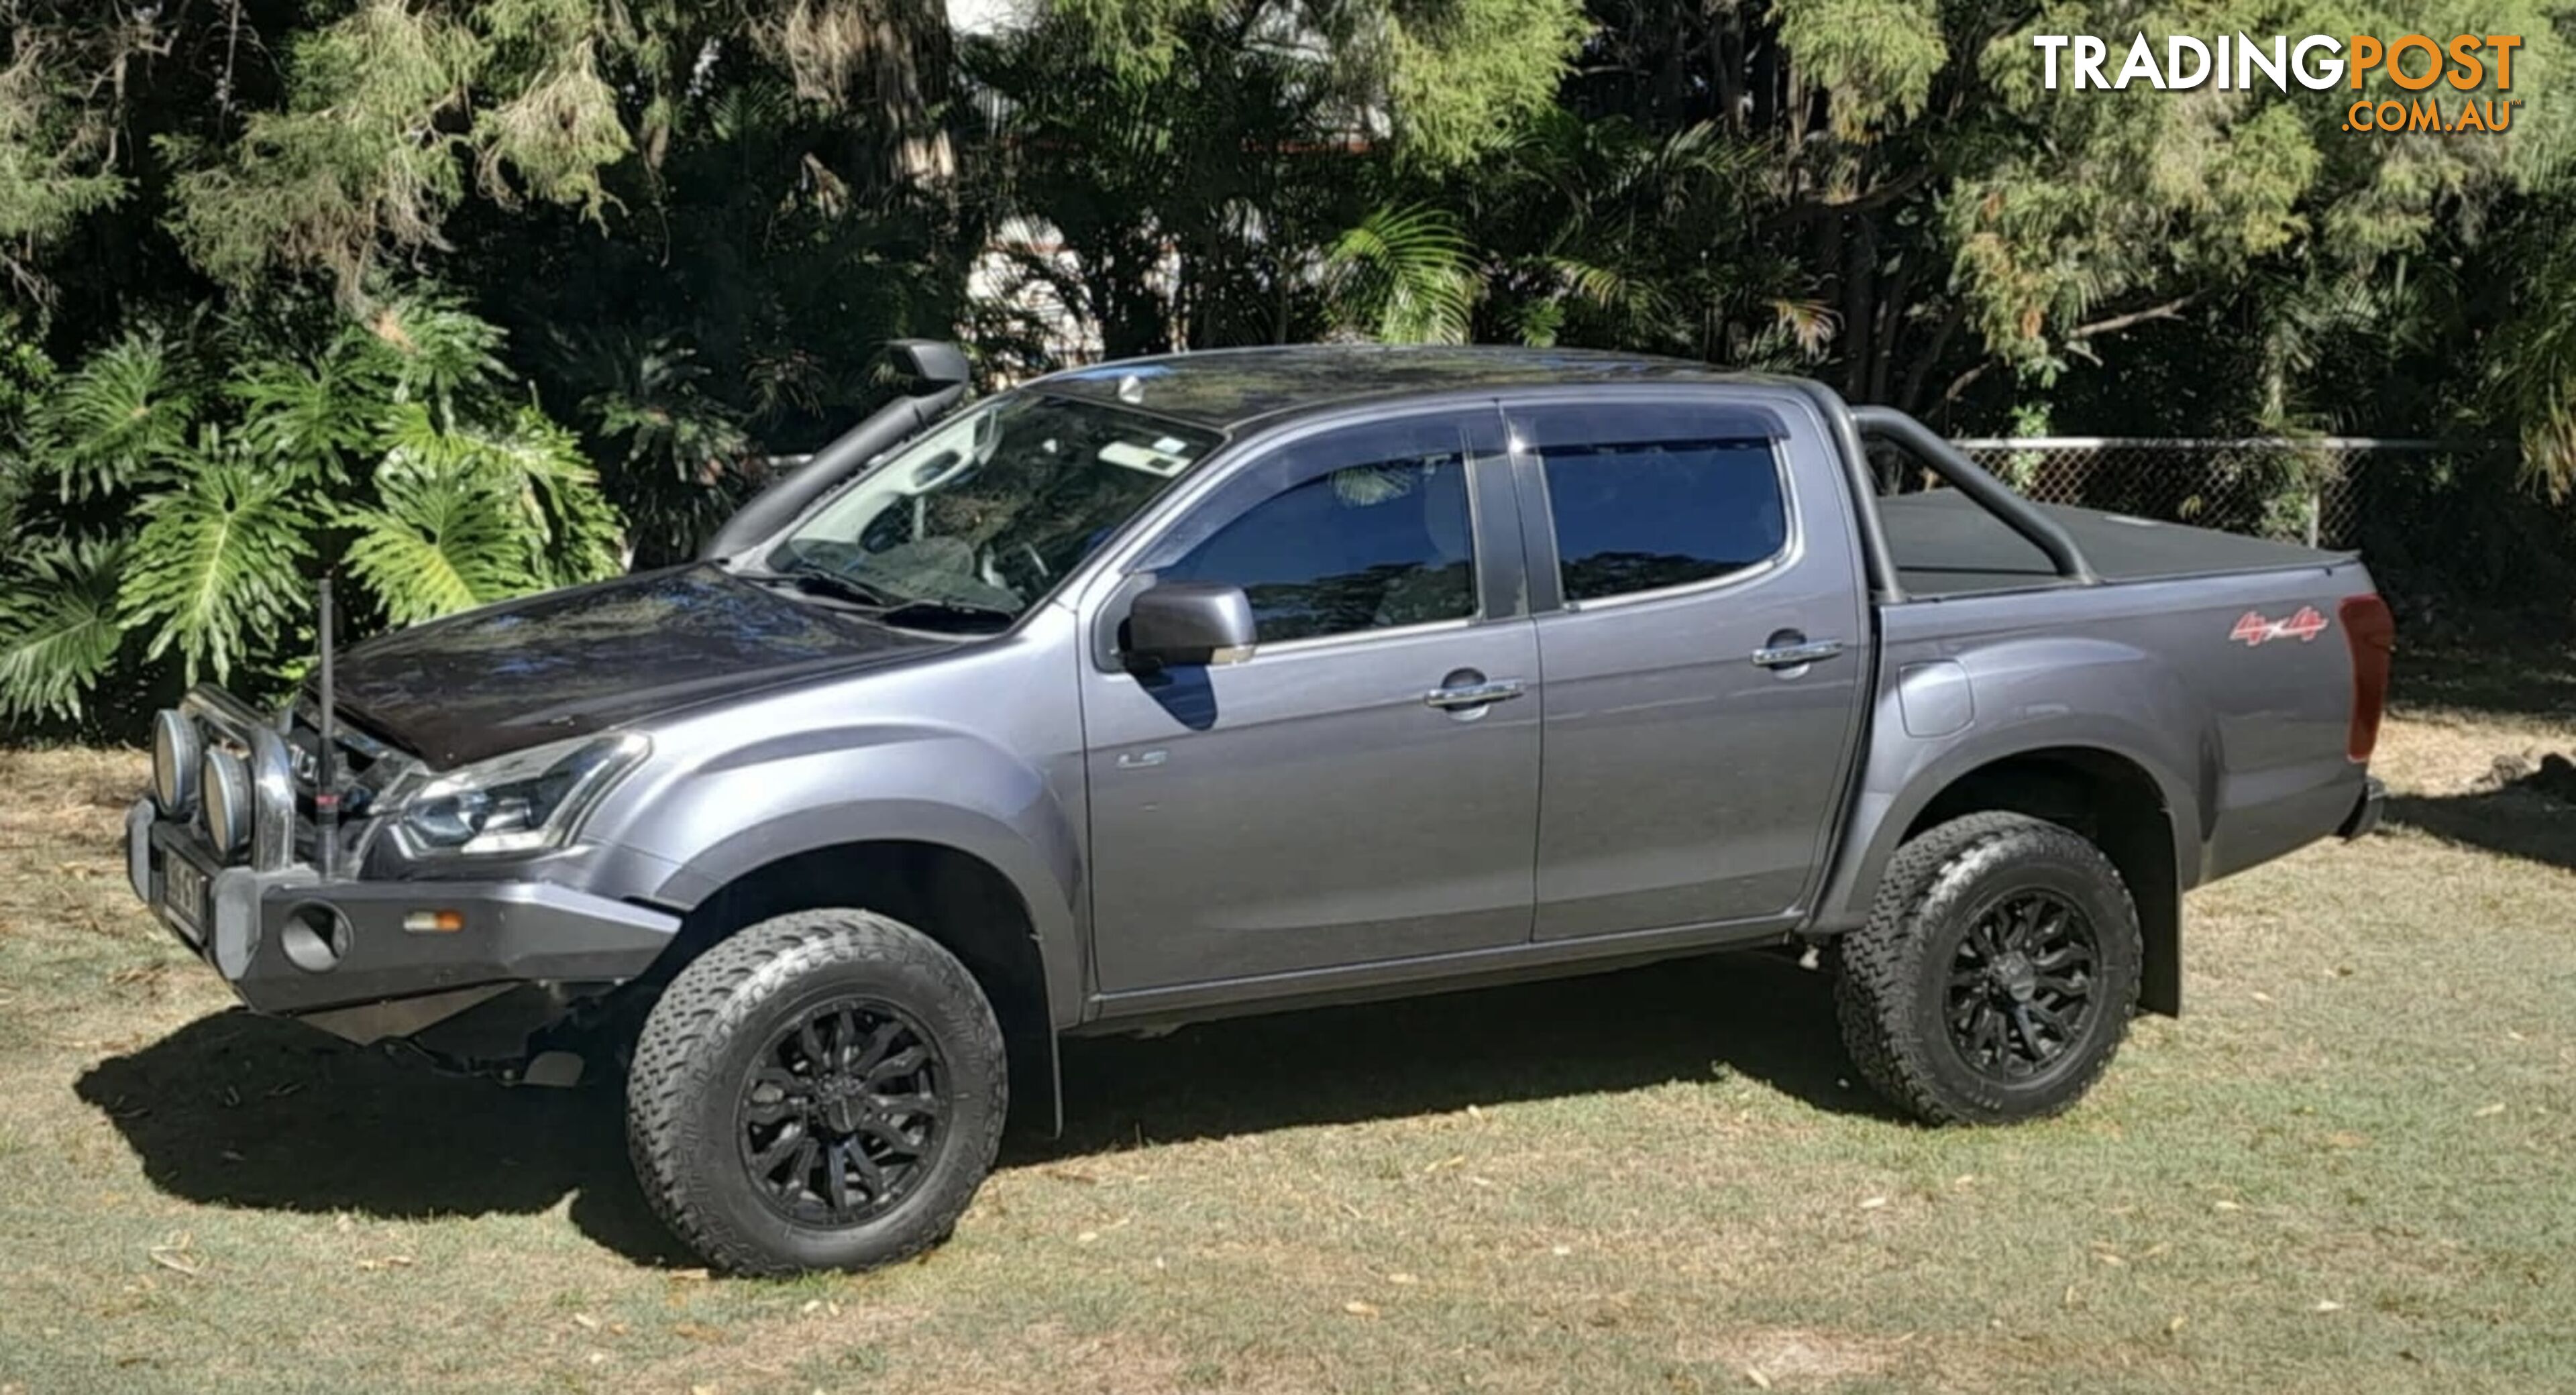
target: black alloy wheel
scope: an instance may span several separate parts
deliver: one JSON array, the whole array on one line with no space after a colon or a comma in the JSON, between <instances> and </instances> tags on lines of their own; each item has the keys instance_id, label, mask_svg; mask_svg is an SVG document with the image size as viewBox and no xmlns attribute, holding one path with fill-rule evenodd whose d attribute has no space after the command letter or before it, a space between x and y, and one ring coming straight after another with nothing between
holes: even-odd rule
<instances>
[{"instance_id":1,"label":"black alloy wheel","mask_svg":"<svg viewBox=\"0 0 2576 1395\"><path fill-rule=\"evenodd\" d=\"M878 1000L834 1000L809 1009L772 1037L744 1082L737 1111L737 1145L761 1198L781 1216L800 1225L837 1227L857 1224L888 1211L908 1196L929 1170L945 1137L944 1062L933 1038L900 1009Z\"/></svg>"},{"instance_id":2,"label":"black alloy wheel","mask_svg":"<svg viewBox=\"0 0 2576 1395\"><path fill-rule=\"evenodd\" d=\"M2071 900L2044 889L2013 893L1985 908L1960 939L1952 960L1945 1013L1953 1046L1973 1069L2000 1082L2019 1083L2041 1076L2062 1062L2069 1048L2084 1037L2096 1009L2093 974L2099 951L2091 920Z\"/></svg>"},{"instance_id":3,"label":"black alloy wheel","mask_svg":"<svg viewBox=\"0 0 2576 1395\"><path fill-rule=\"evenodd\" d=\"M645 1197L678 1237L717 1268L740 1274L782 1275L822 1269L865 1270L905 1259L943 1241L956 1226L994 1160L1008 1109L1007 1047L985 991L954 954L925 934L883 915L853 907L793 912L747 927L712 947L675 976L646 1017L627 1078L629 1148Z\"/></svg>"},{"instance_id":4,"label":"black alloy wheel","mask_svg":"<svg viewBox=\"0 0 2576 1395\"><path fill-rule=\"evenodd\" d=\"M1836 1010L1854 1066L1885 1099L1916 1119L1932 1124L2003 1123L2048 1117L2073 1105L2105 1071L2126 1033L2142 981L2146 947L2134 903L2118 867L2088 838L2065 826L2011 811L1969 814L1928 828L1902 844L1887 866L1867 923L1833 941Z\"/></svg>"}]
</instances>

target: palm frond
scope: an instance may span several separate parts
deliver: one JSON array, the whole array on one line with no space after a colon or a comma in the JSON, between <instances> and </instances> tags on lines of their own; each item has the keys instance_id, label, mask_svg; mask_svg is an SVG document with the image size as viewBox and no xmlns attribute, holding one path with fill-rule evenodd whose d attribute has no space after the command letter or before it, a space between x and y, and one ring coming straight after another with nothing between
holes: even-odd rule
<instances>
[{"instance_id":1,"label":"palm frond","mask_svg":"<svg viewBox=\"0 0 2576 1395\"><path fill-rule=\"evenodd\" d=\"M134 332L93 354L74 372L64 377L30 417L63 501L107 495L132 484L183 450L194 405L164 344L157 337Z\"/></svg>"},{"instance_id":2,"label":"palm frond","mask_svg":"<svg viewBox=\"0 0 2576 1395\"><path fill-rule=\"evenodd\" d=\"M280 357L256 359L238 368L226 391L243 409L242 437L250 447L299 472L345 483L348 458L370 440L387 388L386 376L374 356L352 351L343 343L306 362Z\"/></svg>"},{"instance_id":3,"label":"palm frond","mask_svg":"<svg viewBox=\"0 0 2576 1395\"><path fill-rule=\"evenodd\" d=\"M407 625L538 588L539 581L528 571L529 550L515 514L516 501L502 491L457 471L407 471L380 478L381 506L345 511L338 521L358 531L345 556L350 571L396 625Z\"/></svg>"},{"instance_id":4,"label":"palm frond","mask_svg":"<svg viewBox=\"0 0 2576 1395\"><path fill-rule=\"evenodd\" d=\"M128 550L124 539L90 539L57 543L20 557L0 594L0 716L15 718L41 716L78 717L82 699L114 662L126 633L118 617L118 581Z\"/></svg>"},{"instance_id":5,"label":"palm frond","mask_svg":"<svg viewBox=\"0 0 2576 1395\"><path fill-rule=\"evenodd\" d=\"M191 681L208 668L220 680L251 646L270 639L307 604L298 567L311 553L308 513L296 502L291 478L255 464L247 451L209 428L194 449L177 487L143 504L144 525L118 594L121 617L128 627L151 630L149 658L179 649Z\"/></svg>"},{"instance_id":6,"label":"palm frond","mask_svg":"<svg viewBox=\"0 0 2576 1395\"><path fill-rule=\"evenodd\" d=\"M457 418L459 400L506 382L510 375L498 354L506 334L500 328L468 312L451 299L419 292L388 300L365 326L375 341L374 352L384 354L394 380L394 398L401 401L418 401L430 404L446 427Z\"/></svg>"},{"instance_id":7,"label":"palm frond","mask_svg":"<svg viewBox=\"0 0 2576 1395\"><path fill-rule=\"evenodd\" d=\"M1467 339L1477 291L1474 250L1453 214L1433 206L1379 208L1340 236L1327 254L1326 271L1336 317L1345 325L1391 343L1458 343Z\"/></svg>"}]
</instances>

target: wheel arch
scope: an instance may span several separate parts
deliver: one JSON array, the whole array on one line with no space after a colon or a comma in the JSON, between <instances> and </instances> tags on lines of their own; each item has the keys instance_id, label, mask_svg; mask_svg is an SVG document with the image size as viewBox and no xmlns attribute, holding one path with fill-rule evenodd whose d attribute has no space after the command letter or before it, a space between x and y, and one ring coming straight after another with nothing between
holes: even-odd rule
<instances>
[{"instance_id":1,"label":"wheel arch","mask_svg":"<svg viewBox=\"0 0 2576 1395\"><path fill-rule=\"evenodd\" d=\"M665 983L704 952L750 926L789 912L845 907L876 912L912 926L956 955L991 1001L1009 1052L1013 1119L1053 1133L1061 1129L1056 1017L1047 952L1051 918L1064 920L1062 942L1070 942L1071 927L1063 905L1033 898L999 861L951 841L888 835L812 844L737 866L692 898L677 934L649 977Z\"/></svg>"},{"instance_id":2,"label":"wheel arch","mask_svg":"<svg viewBox=\"0 0 2576 1395\"><path fill-rule=\"evenodd\" d=\"M2159 782L2136 760L2099 746L2039 747L1992 759L1956 777L1929 798L1906 825L1899 842L1956 817L1989 810L2020 813L2069 827L2097 845L2120 872L2138 913L2145 950L2139 1001L2146 1010L2171 1015L2180 1011L2180 889L2174 821Z\"/></svg>"},{"instance_id":3,"label":"wheel arch","mask_svg":"<svg viewBox=\"0 0 2576 1395\"><path fill-rule=\"evenodd\" d=\"M2196 849L2187 785L2134 752L2096 739L1953 752L1951 758L1920 774L1897 799L1886 801L1869 838L1843 879L1846 895L1826 902L1847 908L1835 930L1859 923L1896 848L1925 830L1966 814L1993 811L2021 813L2069 827L2094 842L2119 870L2138 912L2145 953L2139 1005L2145 1010L2173 1016L2181 1007L2180 908L2190 856Z\"/></svg>"}]
</instances>

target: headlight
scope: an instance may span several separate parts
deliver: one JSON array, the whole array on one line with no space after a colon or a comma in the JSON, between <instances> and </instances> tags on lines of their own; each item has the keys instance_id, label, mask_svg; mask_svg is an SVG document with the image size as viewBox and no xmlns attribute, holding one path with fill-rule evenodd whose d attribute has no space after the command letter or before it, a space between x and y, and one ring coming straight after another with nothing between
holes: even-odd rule
<instances>
[{"instance_id":1,"label":"headlight","mask_svg":"<svg viewBox=\"0 0 2576 1395\"><path fill-rule=\"evenodd\" d=\"M550 743L459 769L429 781L403 802L399 819L400 836L408 852L476 855L534 850L560 845L602 795L648 753L649 741L631 733Z\"/></svg>"}]
</instances>

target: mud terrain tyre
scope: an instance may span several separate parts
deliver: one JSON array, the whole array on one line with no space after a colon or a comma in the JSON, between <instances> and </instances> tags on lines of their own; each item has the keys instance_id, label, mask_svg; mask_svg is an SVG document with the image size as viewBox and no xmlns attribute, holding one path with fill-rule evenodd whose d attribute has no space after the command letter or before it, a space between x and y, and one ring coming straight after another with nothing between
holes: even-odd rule
<instances>
[{"instance_id":1,"label":"mud terrain tyre","mask_svg":"<svg viewBox=\"0 0 2576 1395\"><path fill-rule=\"evenodd\" d=\"M759 923L715 946L678 975L655 1005L638 1040L627 1086L627 1142L643 1193L670 1230L712 1265L729 1273L774 1275L821 1269L865 1270L912 1256L947 1237L991 1166L1008 1109L1005 1045L990 1004L968 971L945 948L909 926L871 912L835 909L794 913Z\"/></svg>"},{"instance_id":2,"label":"mud terrain tyre","mask_svg":"<svg viewBox=\"0 0 2576 1395\"><path fill-rule=\"evenodd\" d=\"M2133 903L2118 870L2096 846L2069 828L2018 814L1982 812L1941 824L1906 842L1891 860L1867 925L1835 942L1837 1012L1846 1045L1861 1075L1892 1104L1928 1124L2001 1123L2048 1117L2069 1108L2101 1076L2125 1035L2139 992L2144 947Z\"/></svg>"}]
</instances>

